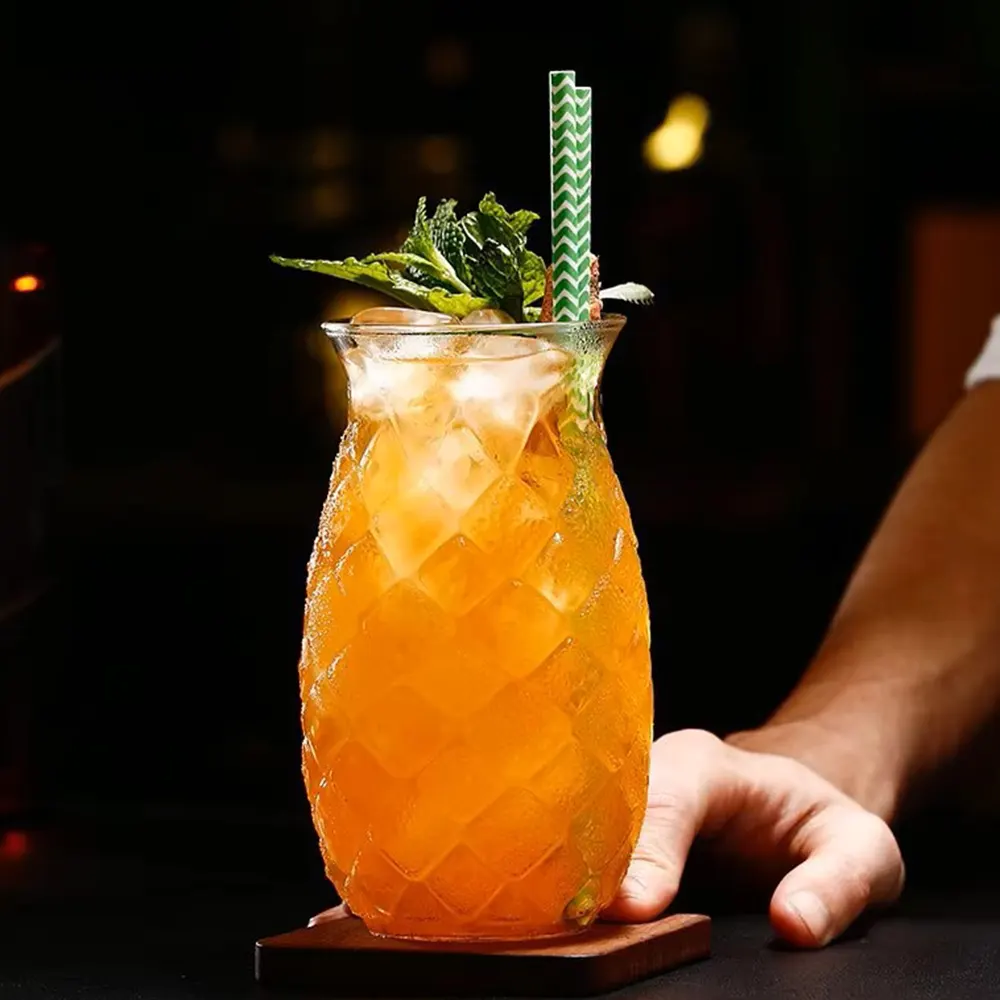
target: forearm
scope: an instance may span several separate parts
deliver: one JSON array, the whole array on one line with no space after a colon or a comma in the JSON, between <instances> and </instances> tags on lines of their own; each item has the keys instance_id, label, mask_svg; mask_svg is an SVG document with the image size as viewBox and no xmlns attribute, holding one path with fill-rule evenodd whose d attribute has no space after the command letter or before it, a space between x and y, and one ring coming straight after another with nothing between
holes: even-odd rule
<instances>
[{"instance_id":1,"label":"forearm","mask_svg":"<svg viewBox=\"0 0 1000 1000\"><path fill-rule=\"evenodd\" d=\"M796 756L885 818L891 818L912 785L950 755L995 712L1000 701L1000 382L992 382L971 391L939 431L907 477L857 569L819 653L796 689L761 731L733 736L732 743Z\"/></svg>"}]
</instances>

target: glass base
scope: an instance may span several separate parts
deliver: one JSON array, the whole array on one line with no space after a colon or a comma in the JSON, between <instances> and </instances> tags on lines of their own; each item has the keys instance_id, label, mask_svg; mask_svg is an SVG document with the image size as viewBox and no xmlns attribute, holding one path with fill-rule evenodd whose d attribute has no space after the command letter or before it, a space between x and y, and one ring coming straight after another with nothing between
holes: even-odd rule
<instances>
[{"instance_id":1,"label":"glass base","mask_svg":"<svg viewBox=\"0 0 1000 1000\"><path fill-rule=\"evenodd\" d=\"M366 928L372 936L384 939L406 941L418 943L451 943L467 945L484 944L508 944L529 943L574 937L587 929L589 925L566 926L549 930L527 931L518 931L512 928L510 933L490 929L480 934L473 931L466 933L395 933L381 929Z\"/></svg>"}]
</instances>

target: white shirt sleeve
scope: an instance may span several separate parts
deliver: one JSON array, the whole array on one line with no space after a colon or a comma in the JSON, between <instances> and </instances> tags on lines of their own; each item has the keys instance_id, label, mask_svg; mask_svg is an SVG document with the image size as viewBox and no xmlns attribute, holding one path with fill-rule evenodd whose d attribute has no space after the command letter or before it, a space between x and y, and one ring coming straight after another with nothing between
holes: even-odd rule
<instances>
[{"instance_id":1,"label":"white shirt sleeve","mask_svg":"<svg viewBox=\"0 0 1000 1000\"><path fill-rule=\"evenodd\" d=\"M991 334L983 351L976 362L966 375L966 388L970 389L981 382L992 379L1000 379L1000 315L993 320Z\"/></svg>"}]
</instances>

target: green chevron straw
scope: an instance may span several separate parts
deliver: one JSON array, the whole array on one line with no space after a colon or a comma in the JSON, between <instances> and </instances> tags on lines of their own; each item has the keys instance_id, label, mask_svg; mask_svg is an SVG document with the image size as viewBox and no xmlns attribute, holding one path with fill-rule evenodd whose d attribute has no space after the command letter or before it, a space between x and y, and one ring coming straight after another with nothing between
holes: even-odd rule
<instances>
[{"instance_id":1,"label":"green chevron straw","mask_svg":"<svg viewBox=\"0 0 1000 1000\"><path fill-rule=\"evenodd\" d=\"M590 87L576 87L575 91L576 101L576 149L578 180L578 199L577 210L578 240L584 268L583 285L579 292L582 297L581 308L582 314L581 319L589 319L590 297L591 217L592 213L591 203L592 173L591 163L592 153L592 93Z\"/></svg>"},{"instance_id":2,"label":"green chevron straw","mask_svg":"<svg viewBox=\"0 0 1000 1000\"><path fill-rule=\"evenodd\" d=\"M579 131L575 74L568 71L552 71L550 75L550 165L552 232L553 319L557 322L577 322L589 318L589 184L587 198L585 235L581 241L580 208L580 182L577 154ZM586 131L589 138L590 129L588 116Z\"/></svg>"}]
</instances>

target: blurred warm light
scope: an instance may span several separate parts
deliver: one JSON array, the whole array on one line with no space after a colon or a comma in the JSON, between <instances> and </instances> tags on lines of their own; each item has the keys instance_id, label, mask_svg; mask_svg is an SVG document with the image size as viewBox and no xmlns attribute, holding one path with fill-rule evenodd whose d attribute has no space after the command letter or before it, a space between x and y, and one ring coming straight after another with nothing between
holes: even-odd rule
<instances>
[{"instance_id":1,"label":"blurred warm light","mask_svg":"<svg viewBox=\"0 0 1000 1000\"><path fill-rule=\"evenodd\" d=\"M670 171L685 169L697 163L703 153L703 137L710 120L709 108L704 99L695 94L683 94L672 101L662 124L647 137L643 151L646 162L653 170Z\"/></svg>"},{"instance_id":2,"label":"blurred warm light","mask_svg":"<svg viewBox=\"0 0 1000 1000\"><path fill-rule=\"evenodd\" d=\"M240 124L233 124L222 127L216 136L216 149L220 158L231 164L245 164L254 160L258 152L258 139L255 131L252 126Z\"/></svg>"},{"instance_id":3,"label":"blurred warm light","mask_svg":"<svg viewBox=\"0 0 1000 1000\"><path fill-rule=\"evenodd\" d=\"M346 287L332 295L323 308L322 317L324 321L335 321L349 318L363 310L371 307L385 305L385 298L377 292L360 287Z\"/></svg>"},{"instance_id":4,"label":"blurred warm light","mask_svg":"<svg viewBox=\"0 0 1000 1000\"><path fill-rule=\"evenodd\" d=\"M425 64L427 75L433 84L444 87L457 85L463 82L469 74L470 60L467 46L461 40L454 38L440 38L431 42L426 51Z\"/></svg>"},{"instance_id":5,"label":"blurred warm light","mask_svg":"<svg viewBox=\"0 0 1000 1000\"><path fill-rule=\"evenodd\" d=\"M0 839L0 859L11 860L19 860L27 855L29 845L27 832L19 830L7 830Z\"/></svg>"},{"instance_id":6,"label":"blurred warm light","mask_svg":"<svg viewBox=\"0 0 1000 1000\"><path fill-rule=\"evenodd\" d=\"M710 113L706 101L698 95L690 94L679 95L670 105L667 114L667 121L676 122L688 122L697 127L702 134L710 122Z\"/></svg>"},{"instance_id":7,"label":"blurred warm light","mask_svg":"<svg viewBox=\"0 0 1000 1000\"><path fill-rule=\"evenodd\" d=\"M15 278L11 283L11 287L13 291L21 293L29 293L37 291L41 289L43 284L40 278L32 274L24 274Z\"/></svg>"},{"instance_id":8,"label":"blurred warm light","mask_svg":"<svg viewBox=\"0 0 1000 1000\"><path fill-rule=\"evenodd\" d=\"M459 143L456 139L448 136L428 136L421 140L418 150L418 155L421 166L429 173L437 175L447 175L455 173L459 165L461 154Z\"/></svg>"},{"instance_id":9,"label":"blurred warm light","mask_svg":"<svg viewBox=\"0 0 1000 1000\"><path fill-rule=\"evenodd\" d=\"M647 162L654 170L673 171L687 168L693 165L700 159L702 152L701 132L689 122L665 122L647 140L645 147L645 157Z\"/></svg>"},{"instance_id":10,"label":"blurred warm light","mask_svg":"<svg viewBox=\"0 0 1000 1000\"><path fill-rule=\"evenodd\" d=\"M347 134L327 129L320 129L311 134L310 141L309 158L312 166L318 170L334 170L346 166L351 160L351 145L350 138Z\"/></svg>"},{"instance_id":11,"label":"blurred warm light","mask_svg":"<svg viewBox=\"0 0 1000 1000\"><path fill-rule=\"evenodd\" d=\"M350 212L350 191L347 183L341 180L332 180L317 184L311 189L309 201L309 209L310 221L317 223L326 223L343 219Z\"/></svg>"}]
</instances>

